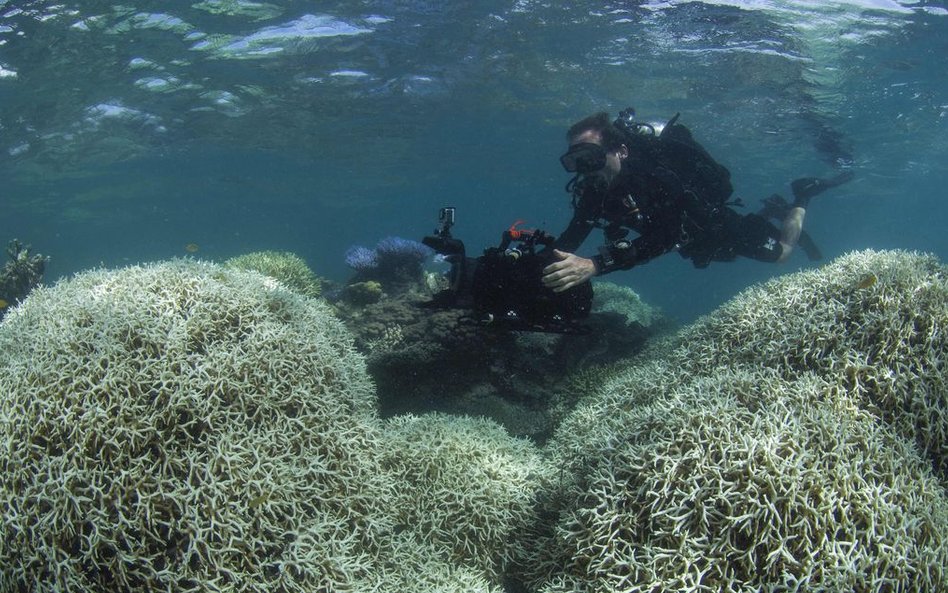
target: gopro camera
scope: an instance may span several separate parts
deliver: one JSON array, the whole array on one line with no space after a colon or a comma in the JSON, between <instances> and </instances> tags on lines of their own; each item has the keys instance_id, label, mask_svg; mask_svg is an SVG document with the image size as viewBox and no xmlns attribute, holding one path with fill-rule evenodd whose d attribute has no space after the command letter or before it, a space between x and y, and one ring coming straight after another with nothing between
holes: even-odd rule
<instances>
[{"instance_id":1,"label":"gopro camera","mask_svg":"<svg viewBox=\"0 0 948 593\"><path fill-rule=\"evenodd\" d=\"M436 235L444 237L450 237L450 228L455 224L456 208L454 207L442 207L439 211L439 215L438 219L441 225L440 229L435 230Z\"/></svg>"}]
</instances>

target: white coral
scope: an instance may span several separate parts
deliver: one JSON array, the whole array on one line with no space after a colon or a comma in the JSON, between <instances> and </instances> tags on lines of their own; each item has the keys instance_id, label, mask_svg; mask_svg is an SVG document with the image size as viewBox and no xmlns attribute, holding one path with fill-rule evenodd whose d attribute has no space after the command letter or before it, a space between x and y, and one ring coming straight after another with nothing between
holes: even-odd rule
<instances>
[{"instance_id":1,"label":"white coral","mask_svg":"<svg viewBox=\"0 0 948 593\"><path fill-rule=\"evenodd\" d=\"M376 520L379 485L371 451L376 439L373 388L344 328L319 301L301 298L260 275L191 262L179 261L112 272L95 271L33 294L0 328L0 432L3 436L2 469L7 486L1 489L0 572L5 587L37 583L42 590L205 590L208 583L251 591L270 590L278 584L289 591L310 591L317 583L344 583L363 572L357 541L323 539L307 546L305 534L315 524L328 533ZM338 557L339 569L314 562L314 558Z\"/></svg>"},{"instance_id":2,"label":"white coral","mask_svg":"<svg viewBox=\"0 0 948 593\"><path fill-rule=\"evenodd\" d=\"M802 371L813 371L859 399L859 405L876 411L902 435L917 442L943 478L948 477L948 378L945 363L948 354L948 269L933 256L910 252L865 250L848 254L819 269L788 275L749 289L682 334L676 358L683 367L697 369L739 361L773 367L789 378Z\"/></svg>"},{"instance_id":3,"label":"white coral","mask_svg":"<svg viewBox=\"0 0 948 593\"><path fill-rule=\"evenodd\" d=\"M547 451L564 473L545 498L545 515L520 539L522 572L535 589L549 593L580 590L613 591L781 591L790 590L875 591L948 591L948 495L939 474L945 467L946 401L948 341L939 330L948 320L948 287L945 270L934 258L902 252L862 252L843 257L822 269L790 275L751 289L651 351L653 359L619 373L581 403L560 428Z\"/></svg>"},{"instance_id":4,"label":"white coral","mask_svg":"<svg viewBox=\"0 0 948 593\"><path fill-rule=\"evenodd\" d=\"M92 271L35 293L0 325L0 582L0 591L276 591L497 592L501 536L482 537L484 521L526 513L509 505L526 505L530 500L510 493L509 475L524 476L515 454L506 473L472 472L470 485L458 474L455 497L440 497L441 479L421 471L414 448L396 456L390 448L403 444L397 431L384 431L377 416L374 390L349 334L323 301L300 296L261 274L184 260L110 271ZM468 469L526 448L495 429L477 438ZM453 542L429 539L430 525L446 525L473 538L477 554L457 559ZM425 520L407 524L406 491L428 501ZM505 533L509 523L499 523L484 533Z\"/></svg>"},{"instance_id":5,"label":"white coral","mask_svg":"<svg viewBox=\"0 0 948 593\"><path fill-rule=\"evenodd\" d=\"M410 525L426 539L445 549L451 562L481 567L498 577L509 560L509 542L527 525L532 505L542 482L550 478L550 469L530 442L510 437L497 423L485 418L456 417L438 413L431 413L423 416L406 415L393 418L386 424L385 437L388 446L383 457L383 464L399 485L397 500L393 504L400 524Z\"/></svg>"}]
</instances>

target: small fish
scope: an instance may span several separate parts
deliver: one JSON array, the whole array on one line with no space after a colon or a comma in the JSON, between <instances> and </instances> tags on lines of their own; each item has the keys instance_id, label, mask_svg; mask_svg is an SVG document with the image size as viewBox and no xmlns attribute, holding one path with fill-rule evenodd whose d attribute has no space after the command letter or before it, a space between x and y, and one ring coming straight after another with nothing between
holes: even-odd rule
<instances>
[{"instance_id":1,"label":"small fish","mask_svg":"<svg viewBox=\"0 0 948 593\"><path fill-rule=\"evenodd\" d=\"M0 299L0 310L4 309L10 306L9 302L3 299Z\"/></svg>"},{"instance_id":2,"label":"small fish","mask_svg":"<svg viewBox=\"0 0 948 593\"><path fill-rule=\"evenodd\" d=\"M862 277L856 285L856 288L861 290L870 288L876 284L878 280L877 276L873 273L868 273Z\"/></svg>"},{"instance_id":3,"label":"small fish","mask_svg":"<svg viewBox=\"0 0 948 593\"><path fill-rule=\"evenodd\" d=\"M192 243L187 243L184 247L186 252L193 254L193 253L197 253L200 249L199 245L195 243L191 242Z\"/></svg>"}]
</instances>

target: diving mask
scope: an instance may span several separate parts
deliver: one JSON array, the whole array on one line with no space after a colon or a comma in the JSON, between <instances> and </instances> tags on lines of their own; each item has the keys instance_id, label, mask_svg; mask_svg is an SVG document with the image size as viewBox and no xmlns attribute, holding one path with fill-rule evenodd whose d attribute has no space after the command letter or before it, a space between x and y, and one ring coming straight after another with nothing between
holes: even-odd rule
<instances>
[{"instance_id":1,"label":"diving mask","mask_svg":"<svg viewBox=\"0 0 948 593\"><path fill-rule=\"evenodd\" d=\"M571 173L588 174L595 172L603 168L606 164L606 152L604 148L598 144L587 142L582 142L571 145L568 151L560 157L560 161L566 171Z\"/></svg>"}]
</instances>

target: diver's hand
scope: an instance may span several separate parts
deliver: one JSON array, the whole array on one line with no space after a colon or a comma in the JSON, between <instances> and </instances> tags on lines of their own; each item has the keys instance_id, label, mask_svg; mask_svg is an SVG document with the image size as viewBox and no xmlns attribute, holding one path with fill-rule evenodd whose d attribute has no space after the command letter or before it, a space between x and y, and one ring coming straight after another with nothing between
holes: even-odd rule
<instances>
[{"instance_id":1,"label":"diver's hand","mask_svg":"<svg viewBox=\"0 0 948 593\"><path fill-rule=\"evenodd\" d=\"M585 258L569 253L554 249L553 253L557 261L543 268L542 284L556 292L562 292L580 284L584 282L596 274L596 265L591 259Z\"/></svg>"}]
</instances>

